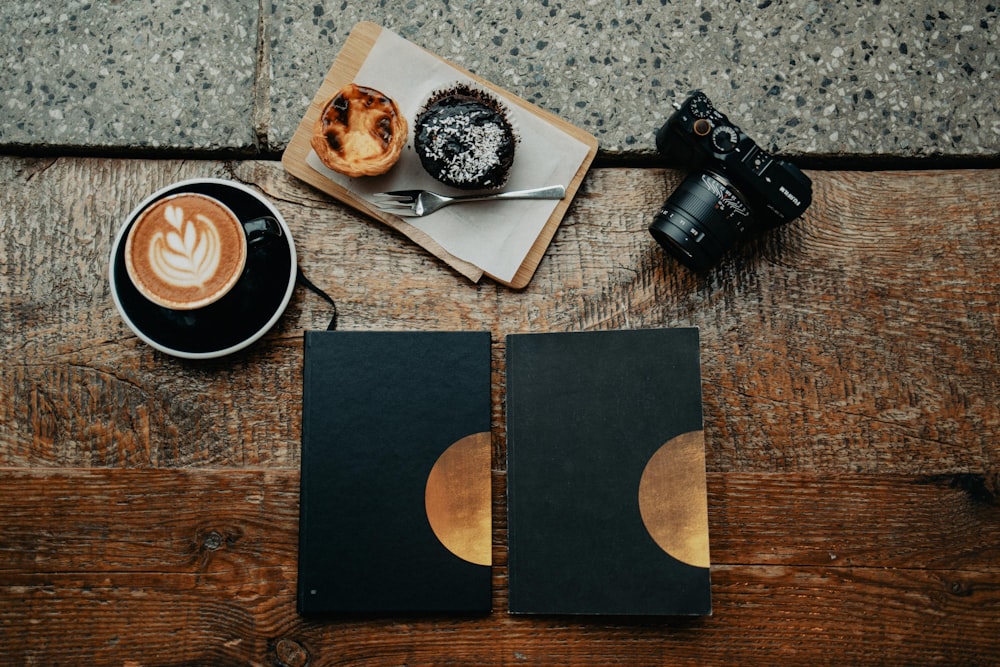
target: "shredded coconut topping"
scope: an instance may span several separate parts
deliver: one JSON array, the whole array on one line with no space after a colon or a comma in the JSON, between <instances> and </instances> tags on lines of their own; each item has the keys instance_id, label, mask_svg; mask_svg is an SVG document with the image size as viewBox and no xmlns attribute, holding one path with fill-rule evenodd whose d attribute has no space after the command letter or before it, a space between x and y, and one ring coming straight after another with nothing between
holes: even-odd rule
<instances>
[{"instance_id":1,"label":"shredded coconut topping","mask_svg":"<svg viewBox=\"0 0 1000 667\"><path fill-rule=\"evenodd\" d=\"M477 119L470 115L453 115L437 119L427 127L431 139L425 148L428 157L442 162L445 166L443 175L457 182L470 182L478 180L500 164L500 151L503 145L505 134L505 128L495 122L475 123ZM460 145L463 150L455 151L455 145Z\"/></svg>"},{"instance_id":2,"label":"shredded coconut topping","mask_svg":"<svg viewBox=\"0 0 1000 667\"><path fill-rule=\"evenodd\" d=\"M439 180L463 188L502 186L513 158L516 136L504 112L495 101L484 94L459 87L451 91L444 91L433 97L418 118L415 135L417 151L426 169Z\"/></svg>"}]
</instances>

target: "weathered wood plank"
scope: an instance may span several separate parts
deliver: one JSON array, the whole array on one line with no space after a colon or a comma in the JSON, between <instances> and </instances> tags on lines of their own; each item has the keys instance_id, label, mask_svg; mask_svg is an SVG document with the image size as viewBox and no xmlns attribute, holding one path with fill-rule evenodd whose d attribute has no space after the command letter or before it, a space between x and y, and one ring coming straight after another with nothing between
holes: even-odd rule
<instances>
[{"instance_id":1,"label":"weathered wood plank","mask_svg":"<svg viewBox=\"0 0 1000 667\"><path fill-rule=\"evenodd\" d=\"M513 617L506 614L506 548L503 521L496 526L495 612L487 617L380 617L303 620L294 610L298 475L295 471L169 470L7 470L0 474L0 506L5 507L0 562L0 636L13 663L120 663L133 658L145 664L256 663L272 660L279 649L294 654L297 646L317 664L332 662L355 664L609 664L627 655L629 664L771 662L779 658L825 662L834 655L840 663L942 661L953 664L1000 651L1000 572L995 556L1000 545L1000 502L982 480L894 475L713 473L708 477L715 613L707 620ZM498 488L496 512L503 512Z\"/></svg>"},{"instance_id":2,"label":"weathered wood plank","mask_svg":"<svg viewBox=\"0 0 1000 667\"><path fill-rule=\"evenodd\" d=\"M702 330L705 407L710 469L741 471L994 471L998 469L1000 366L1000 249L995 194L1000 188L1000 170L913 172L813 172L817 201L804 217L747 246L705 276L694 276L661 253L644 230L651 214L682 174L663 170L609 169L592 170L532 283L523 291L469 283L381 224L367 220L286 175L277 163L2 158L0 172L8 186L0 195L0 332L0 466L297 466L302 330L327 326L329 306L307 292L297 291L285 316L265 339L240 355L208 363L181 362L152 351L128 332L112 305L105 276L111 240L126 212L149 191L179 179L206 175L230 177L252 184L272 198L291 224L305 272L338 301L342 329L487 329L495 336L497 431L502 435L502 336L511 332L696 325Z\"/></svg>"},{"instance_id":3,"label":"weathered wood plank","mask_svg":"<svg viewBox=\"0 0 1000 667\"><path fill-rule=\"evenodd\" d=\"M66 573L85 572L96 574L147 569L160 574L209 574L220 568L230 573L229 547L237 546L241 561L250 556L263 568L295 561L298 512L298 470L60 469L0 469L4 483L0 495L4 508L4 557L0 572ZM709 473L710 519L714 565L770 565L1000 571L1000 479L967 474L925 475ZM498 471L494 480L495 549L499 564L505 564L506 532L503 475Z\"/></svg>"}]
</instances>

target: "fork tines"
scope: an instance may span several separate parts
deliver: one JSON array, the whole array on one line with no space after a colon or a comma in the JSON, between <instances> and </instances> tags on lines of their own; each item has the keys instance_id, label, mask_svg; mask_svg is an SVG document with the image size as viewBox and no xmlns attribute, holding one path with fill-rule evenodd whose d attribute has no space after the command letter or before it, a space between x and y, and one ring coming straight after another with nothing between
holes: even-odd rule
<instances>
[{"instance_id":1,"label":"fork tines","mask_svg":"<svg viewBox=\"0 0 1000 667\"><path fill-rule=\"evenodd\" d=\"M416 194L405 191L393 191L389 192L382 192L373 194L372 196L386 202L403 202L412 203L416 198Z\"/></svg>"},{"instance_id":2,"label":"fork tines","mask_svg":"<svg viewBox=\"0 0 1000 667\"><path fill-rule=\"evenodd\" d=\"M381 209L388 210L403 209L410 208L417 201L417 193L413 193L405 191L395 191L393 192L382 192L372 195L375 200L374 204Z\"/></svg>"},{"instance_id":3,"label":"fork tines","mask_svg":"<svg viewBox=\"0 0 1000 667\"><path fill-rule=\"evenodd\" d=\"M403 190L399 191L381 192L372 195L375 207L382 211L404 217L418 217L432 211L424 210L419 199L421 191L414 191Z\"/></svg>"}]
</instances>

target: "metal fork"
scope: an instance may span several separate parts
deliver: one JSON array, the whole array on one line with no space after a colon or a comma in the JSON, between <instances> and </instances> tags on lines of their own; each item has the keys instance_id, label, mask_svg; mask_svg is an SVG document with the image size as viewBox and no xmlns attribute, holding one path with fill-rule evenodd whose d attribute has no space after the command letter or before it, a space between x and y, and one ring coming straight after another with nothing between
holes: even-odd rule
<instances>
[{"instance_id":1,"label":"metal fork","mask_svg":"<svg viewBox=\"0 0 1000 667\"><path fill-rule=\"evenodd\" d=\"M467 202L518 199L562 199L565 195L565 187L561 185L525 190L456 196L447 196L424 190L400 190L373 194L376 199L375 204L379 209L399 216L412 217L426 216L443 207L453 204Z\"/></svg>"}]
</instances>

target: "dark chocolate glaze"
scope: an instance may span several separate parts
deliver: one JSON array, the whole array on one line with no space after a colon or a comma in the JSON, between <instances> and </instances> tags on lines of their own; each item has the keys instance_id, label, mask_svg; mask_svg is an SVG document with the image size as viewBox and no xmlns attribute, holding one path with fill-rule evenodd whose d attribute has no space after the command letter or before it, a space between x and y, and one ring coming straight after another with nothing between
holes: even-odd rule
<instances>
[{"instance_id":1,"label":"dark chocolate glaze","mask_svg":"<svg viewBox=\"0 0 1000 667\"><path fill-rule=\"evenodd\" d=\"M432 176L443 183L462 189L499 188L505 183L514 160L516 137L511 123L501 104L484 93L464 86L457 87L434 95L417 117L414 132L414 146L423 167Z\"/></svg>"}]
</instances>

